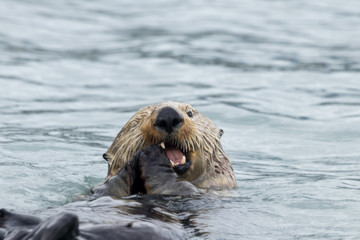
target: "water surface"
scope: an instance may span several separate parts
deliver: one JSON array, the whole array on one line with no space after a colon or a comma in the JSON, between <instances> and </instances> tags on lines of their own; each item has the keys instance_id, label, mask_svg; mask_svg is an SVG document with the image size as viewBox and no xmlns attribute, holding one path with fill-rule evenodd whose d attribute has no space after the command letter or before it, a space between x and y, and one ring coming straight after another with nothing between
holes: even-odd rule
<instances>
[{"instance_id":1,"label":"water surface","mask_svg":"<svg viewBox=\"0 0 360 240\"><path fill-rule=\"evenodd\" d=\"M74 194L83 193L102 181L107 171L107 164L101 157L125 122L142 106L168 100L190 103L225 131L222 141L225 151L232 160L238 184L235 190L210 193L209 200L190 199L185 203L192 208L194 229L187 230L189 237L204 239L356 239L360 237L360 50L360 2L332 0L322 2L306 1L150 1L56 1L18 1L2 0L0 7L0 206L18 211L29 212L50 207L58 207L70 202Z\"/></svg>"}]
</instances>

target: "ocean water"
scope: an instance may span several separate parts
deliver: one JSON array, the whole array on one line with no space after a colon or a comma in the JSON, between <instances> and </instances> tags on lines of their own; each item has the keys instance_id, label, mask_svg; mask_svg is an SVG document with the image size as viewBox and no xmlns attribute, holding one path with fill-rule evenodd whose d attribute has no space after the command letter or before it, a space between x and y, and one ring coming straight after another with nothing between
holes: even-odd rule
<instances>
[{"instance_id":1,"label":"ocean water","mask_svg":"<svg viewBox=\"0 0 360 240\"><path fill-rule=\"evenodd\" d=\"M187 225L187 237L201 239L360 239L360 2L356 0L300 1L265 0L217 1L84 1L1 0L0 8L0 207L22 212L31 212L60 207L71 202L73 195L86 192L103 180L107 172L107 165L102 156L126 121L142 106L169 100L190 103L224 130L222 144L233 165L239 187L229 191L209 192L207 198L182 200L182 214L191 215L191 224Z\"/></svg>"}]
</instances>

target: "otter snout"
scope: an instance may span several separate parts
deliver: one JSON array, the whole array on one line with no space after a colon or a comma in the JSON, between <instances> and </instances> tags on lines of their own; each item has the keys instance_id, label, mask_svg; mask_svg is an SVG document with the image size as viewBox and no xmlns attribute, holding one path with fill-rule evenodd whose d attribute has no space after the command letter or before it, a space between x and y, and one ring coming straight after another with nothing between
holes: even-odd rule
<instances>
[{"instance_id":1,"label":"otter snout","mask_svg":"<svg viewBox=\"0 0 360 240\"><path fill-rule=\"evenodd\" d=\"M171 133L182 125L184 121L183 117L174 109L170 107L163 107L159 112L156 119L155 124L156 127L167 132L169 134Z\"/></svg>"}]
</instances>

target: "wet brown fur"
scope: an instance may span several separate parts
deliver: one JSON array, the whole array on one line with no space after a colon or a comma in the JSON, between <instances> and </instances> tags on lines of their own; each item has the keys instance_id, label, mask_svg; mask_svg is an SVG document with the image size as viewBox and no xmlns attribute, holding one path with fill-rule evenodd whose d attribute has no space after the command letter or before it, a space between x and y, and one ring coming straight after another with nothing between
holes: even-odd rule
<instances>
[{"instance_id":1,"label":"wet brown fur","mask_svg":"<svg viewBox=\"0 0 360 240\"><path fill-rule=\"evenodd\" d=\"M154 144L159 144L164 141L171 141L179 147L187 152L190 157L192 164L189 170L181 176L181 179L188 181L201 188L213 188L217 189L232 188L236 186L236 182L231 163L223 151L220 141L222 131L215 126L212 121L201 114L188 104L173 102L165 102L154 105L143 107L129 120L118 134L114 141L103 157L107 160L109 166L107 179L116 174L139 150L143 150L148 146ZM167 106L171 107L184 117L184 123L169 136L164 132L155 127L155 121L158 113L162 108ZM186 113L191 111L193 116L189 117Z\"/></svg>"}]
</instances>

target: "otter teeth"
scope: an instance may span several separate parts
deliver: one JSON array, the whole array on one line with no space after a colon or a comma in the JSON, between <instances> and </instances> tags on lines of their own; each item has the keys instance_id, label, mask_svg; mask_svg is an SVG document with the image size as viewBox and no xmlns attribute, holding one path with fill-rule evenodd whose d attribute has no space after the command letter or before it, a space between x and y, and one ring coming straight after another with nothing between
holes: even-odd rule
<instances>
[{"instance_id":1,"label":"otter teeth","mask_svg":"<svg viewBox=\"0 0 360 240\"><path fill-rule=\"evenodd\" d=\"M181 165L186 163L186 159L185 154L182 158L181 162L179 163L181 164L177 164L177 165ZM171 168L172 167L176 166L176 164L170 159L169 159L171 164Z\"/></svg>"},{"instance_id":2,"label":"otter teeth","mask_svg":"<svg viewBox=\"0 0 360 240\"><path fill-rule=\"evenodd\" d=\"M186 158L184 154L181 161L181 164L185 164L186 162Z\"/></svg>"},{"instance_id":3,"label":"otter teeth","mask_svg":"<svg viewBox=\"0 0 360 240\"><path fill-rule=\"evenodd\" d=\"M181 160L180 163L175 164L175 163L169 158L171 166L172 167L179 165L185 164L186 162L186 157L187 156L183 155ZM165 150L166 149L164 141L163 143L162 141L159 145L161 148Z\"/></svg>"}]
</instances>

